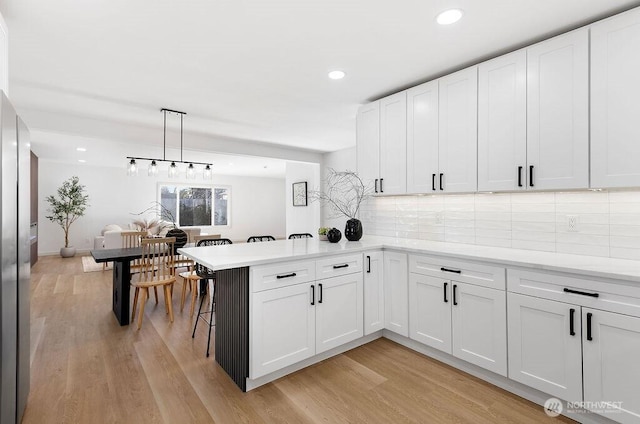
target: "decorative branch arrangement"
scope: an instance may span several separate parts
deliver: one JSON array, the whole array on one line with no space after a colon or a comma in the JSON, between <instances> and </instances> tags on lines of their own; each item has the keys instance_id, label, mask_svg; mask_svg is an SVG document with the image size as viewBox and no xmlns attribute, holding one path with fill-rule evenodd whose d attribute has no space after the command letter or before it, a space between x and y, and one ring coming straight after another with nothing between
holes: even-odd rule
<instances>
[{"instance_id":1,"label":"decorative branch arrangement","mask_svg":"<svg viewBox=\"0 0 640 424\"><path fill-rule=\"evenodd\" d=\"M310 192L311 199L318 200L324 204L329 206L332 212L331 218L336 218L341 216L345 216L349 218L356 218L363 202L372 195L372 188L366 186L361 179L355 172L349 171L339 171L329 168L326 180L326 191L319 190Z\"/></svg>"},{"instance_id":2,"label":"decorative branch arrangement","mask_svg":"<svg viewBox=\"0 0 640 424\"><path fill-rule=\"evenodd\" d=\"M78 176L73 176L62 184L57 190L57 197L53 195L46 197L46 201L51 205L48 210L51 214L45 217L52 222L56 223L61 226L64 232L65 248L69 248L69 231L71 226L76 220L84 215L88 205L89 196L85 194L85 186L80 184Z\"/></svg>"},{"instance_id":3,"label":"decorative branch arrangement","mask_svg":"<svg viewBox=\"0 0 640 424\"><path fill-rule=\"evenodd\" d=\"M154 201L150 207L138 213L132 213L130 215L141 216L151 212L156 216L154 218L148 219L143 217L132 221L134 225L138 226L141 231L147 231L154 227L158 226L158 231L161 231L165 228L176 228L175 219L172 212L159 202Z\"/></svg>"}]
</instances>

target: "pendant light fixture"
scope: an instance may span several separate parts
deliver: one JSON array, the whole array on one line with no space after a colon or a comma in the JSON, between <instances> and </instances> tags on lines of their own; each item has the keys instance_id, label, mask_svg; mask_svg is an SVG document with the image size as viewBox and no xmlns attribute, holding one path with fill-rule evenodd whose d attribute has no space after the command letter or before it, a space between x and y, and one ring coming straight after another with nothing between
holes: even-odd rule
<instances>
[{"instance_id":1,"label":"pendant light fixture","mask_svg":"<svg viewBox=\"0 0 640 424\"><path fill-rule=\"evenodd\" d=\"M183 120L185 112L162 108L163 116L163 158L127 157L129 161L127 167L127 175L134 176L138 175L139 164L135 161L151 161L147 172L149 176L158 176L158 162L171 162L168 171L168 177L173 178L177 177L179 173L177 163L186 164L185 174L187 178L195 179L196 175L196 169L194 165L204 165L203 175L204 179L212 179L212 164L208 163L188 161L183 161ZM180 115L180 160L170 159L166 159L166 121L167 113L171 113Z\"/></svg>"}]
</instances>

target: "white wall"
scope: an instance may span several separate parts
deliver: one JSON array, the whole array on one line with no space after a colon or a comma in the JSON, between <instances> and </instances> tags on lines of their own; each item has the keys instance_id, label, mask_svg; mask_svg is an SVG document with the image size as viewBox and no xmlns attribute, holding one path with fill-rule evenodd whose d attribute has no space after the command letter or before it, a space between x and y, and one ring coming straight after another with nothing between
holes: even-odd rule
<instances>
[{"instance_id":1,"label":"white wall","mask_svg":"<svg viewBox=\"0 0 640 424\"><path fill-rule=\"evenodd\" d=\"M326 188L325 183L328 169L331 168L339 172L342 171L357 171L356 166L356 147L345 149L325 154L323 157L322 178L323 189ZM321 226L328 227L333 227L337 228L344 233L344 229L348 218L343 216L335 218L332 218L332 213L328 206L323 205L321 209Z\"/></svg>"},{"instance_id":2,"label":"white wall","mask_svg":"<svg viewBox=\"0 0 640 424\"><path fill-rule=\"evenodd\" d=\"M640 260L640 191L636 191L506 193L502 194L435 195L417 196L377 197L367 203L360 214L365 234L525 249ZM575 230L569 230L569 217L575 217L578 226Z\"/></svg>"},{"instance_id":3,"label":"white wall","mask_svg":"<svg viewBox=\"0 0 640 424\"><path fill-rule=\"evenodd\" d=\"M0 89L4 91L7 96L8 96L8 52L8 32L6 22L0 13Z\"/></svg>"},{"instance_id":4,"label":"white wall","mask_svg":"<svg viewBox=\"0 0 640 424\"><path fill-rule=\"evenodd\" d=\"M291 162L287 162L286 167L286 191L284 203L286 206L286 232L287 236L293 233L309 233L316 237L318 229L320 225L320 204L314 201L313 203L309 197L307 206L293 206L292 195L292 183L307 181L307 191L318 190L320 183L320 165L315 163Z\"/></svg>"},{"instance_id":5,"label":"white wall","mask_svg":"<svg viewBox=\"0 0 640 424\"><path fill-rule=\"evenodd\" d=\"M158 200L158 183L183 183L202 184L203 180L171 180L161 177L149 177L142 173L136 177L128 177L124 168L100 167L79 164L75 165L53 162L40 159L39 164L39 255L57 254L64 241L62 228L46 219L48 204L45 199L49 194L54 194L63 181L75 175L79 177L81 184L85 185L90 199L90 205L85 216L78 219L70 229L70 243L80 251L93 249L94 236L99 235L104 226L111 223L127 226L136 217L130 214L140 212L151 206L154 201ZM285 237L285 194L284 179L229 176L215 175L210 184L231 186L231 227L219 228L201 227L203 232L212 233L221 233L223 237L235 240L244 240L251 235L262 234L271 234L277 237Z\"/></svg>"}]
</instances>

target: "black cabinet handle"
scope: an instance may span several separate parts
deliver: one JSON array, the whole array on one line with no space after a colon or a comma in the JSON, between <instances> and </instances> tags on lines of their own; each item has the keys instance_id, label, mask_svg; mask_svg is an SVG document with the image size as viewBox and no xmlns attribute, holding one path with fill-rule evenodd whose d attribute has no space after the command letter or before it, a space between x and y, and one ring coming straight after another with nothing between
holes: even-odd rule
<instances>
[{"instance_id":1,"label":"black cabinet handle","mask_svg":"<svg viewBox=\"0 0 640 424\"><path fill-rule=\"evenodd\" d=\"M529 185L530 187L534 187L533 178L533 171L534 167L535 166L531 165L529 167Z\"/></svg>"},{"instance_id":2,"label":"black cabinet handle","mask_svg":"<svg viewBox=\"0 0 640 424\"><path fill-rule=\"evenodd\" d=\"M349 264L343 264L341 265L333 265L333 269L337 269L350 267L349 266Z\"/></svg>"},{"instance_id":3,"label":"black cabinet handle","mask_svg":"<svg viewBox=\"0 0 640 424\"><path fill-rule=\"evenodd\" d=\"M298 274L295 273L291 273L289 274L281 275L277 275L276 278L279 279L294 277Z\"/></svg>"},{"instance_id":4,"label":"black cabinet handle","mask_svg":"<svg viewBox=\"0 0 640 424\"><path fill-rule=\"evenodd\" d=\"M448 268L441 267L441 271L454 273L461 274L461 270L448 269Z\"/></svg>"},{"instance_id":5,"label":"black cabinet handle","mask_svg":"<svg viewBox=\"0 0 640 424\"><path fill-rule=\"evenodd\" d=\"M457 286L458 285L454 284L452 289L453 297L453 305L457 306L458 305L457 300L457 295L456 297L457 290Z\"/></svg>"},{"instance_id":6,"label":"black cabinet handle","mask_svg":"<svg viewBox=\"0 0 640 424\"><path fill-rule=\"evenodd\" d=\"M378 193L378 179L375 179L375 193Z\"/></svg>"},{"instance_id":7,"label":"black cabinet handle","mask_svg":"<svg viewBox=\"0 0 640 424\"><path fill-rule=\"evenodd\" d=\"M443 285L444 301L446 303L448 303L447 294L447 290L448 284L446 281Z\"/></svg>"},{"instance_id":8,"label":"black cabinet handle","mask_svg":"<svg viewBox=\"0 0 640 424\"><path fill-rule=\"evenodd\" d=\"M439 176L440 189L442 192L443 188L443 173L440 173Z\"/></svg>"},{"instance_id":9,"label":"black cabinet handle","mask_svg":"<svg viewBox=\"0 0 640 424\"><path fill-rule=\"evenodd\" d=\"M367 256L368 265L367 269L367 273L370 273L371 271L371 257L369 256Z\"/></svg>"},{"instance_id":10,"label":"black cabinet handle","mask_svg":"<svg viewBox=\"0 0 640 424\"><path fill-rule=\"evenodd\" d=\"M592 313L587 313L587 339L588 341L592 341L593 340L592 335Z\"/></svg>"},{"instance_id":11,"label":"black cabinet handle","mask_svg":"<svg viewBox=\"0 0 640 424\"><path fill-rule=\"evenodd\" d=\"M383 178L380 178L380 193L381 193L385 192L383 190Z\"/></svg>"},{"instance_id":12,"label":"black cabinet handle","mask_svg":"<svg viewBox=\"0 0 640 424\"><path fill-rule=\"evenodd\" d=\"M523 167L522 166L518 166L518 187L522 187L522 171Z\"/></svg>"},{"instance_id":13,"label":"black cabinet handle","mask_svg":"<svg viewBox=\"0 0 640 424\"><path fill-rule=\"evenodd\" d=\"M311 303L312 306L315 305L315 286L313 285L309 286L311 287L312 298Z\"/></svg>"},{"instance_id":14,"label":"black cabinet handle","mask_svg":"<svg viewBox=\"0 0 640 424\"><path fill-rule=\"evenodd\" d=\"M323 303L323 286L320 282L320 284L318 284L319 290L319 299L318 303L320 304Z\"/></svg>"},{"instance_id":15,"label":"black cabinet handle","mask_svg":"<svg viewBox=\"0 0 640 424\"><path fill-rule=\"evenodd\" d=\"M435 172L433 175L432 173L432 190L435 191L436 191L435 180L436 176Z\"/></svg>"},{"instance_id":16,"label":"black cabinet handle","mask_svg":"<svg viewBox=\"0 0 640 424\"><path fill-rule=\"evenodd\" d=\"M571 336L575 336L574 323L574 319L575 309L571 308L570 311L570 334Z\"/></svg>"},{"instance_id":17,"label":"black cabinet handle","mask_svg":"<svg viewBox=\"0 0 640 424\"><path fill-rule=\"evenodd\" d=\"M580 295L598 298L599 297L599 293L593 293L580 291L567 288L564 288L563 291L567 293L577 294Z\"/></svg>"}]
</instances>

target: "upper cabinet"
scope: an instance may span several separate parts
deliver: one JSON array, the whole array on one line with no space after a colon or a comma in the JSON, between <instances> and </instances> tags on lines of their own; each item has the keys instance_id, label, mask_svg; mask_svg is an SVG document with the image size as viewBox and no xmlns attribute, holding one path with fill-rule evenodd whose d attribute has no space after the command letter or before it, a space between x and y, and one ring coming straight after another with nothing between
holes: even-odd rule
<instances>
[{"instance_id":1,"label":"upper cabinet","mask_svg":"<svg viewBox=\"0 0 640 424\"><path fill-rule=\"evenodd\" d=\"M478 190L485 191L540 189L573 189L588 188L589 129L588 112L588 28L583 28L486 62L479 66L478 179Z\"/></svg>"},{"instance_id":2,"label":"upper cabinet","mask_svg":"<svg viewBox=\"0 0 640 424\"><path fill-rule=\"evenodd\" d=\"M472 192L477 191L477 65L443 77L439 81L439 141L438 146L439 172L437 178L437 188L445 192Z\"/></svg>"},{"instance_id":3,"label":"upper cabinet","mask_svg":"<svg viewBox=\"0 0 640 424\"><path fill-rule=\"evenodd\" d=\"M405 158L406 154L406 92L401 92L372 103L362 106L358 112L357 119L357 167L359 175L365 184L374 186L375 194L404 194L406 190Z\"/></svg>"},{"instance_id":4,"label":"upper cabinet","mask_svg":"<svg viewBox=\"0 0 640 424\"><path fill-rule=\"evenodd\" d=\"M598 188L640 186L640 126L636 121L640 113L640 57L640 9L635 9L591 25L591 187Z\"/></svg>"},{"instance_id":5,"label":"upper cabinet","mask_svg":"<svg viewBox=\"0 0 640 424\"><path fill-rule=\"evenodd\" d=\"M477 67L474 66L447 76L438 80L429 82L407 90L407 153L406 157L407 185L407 193L476 192L477 100Z\"/></svg>"}]
</instances>

